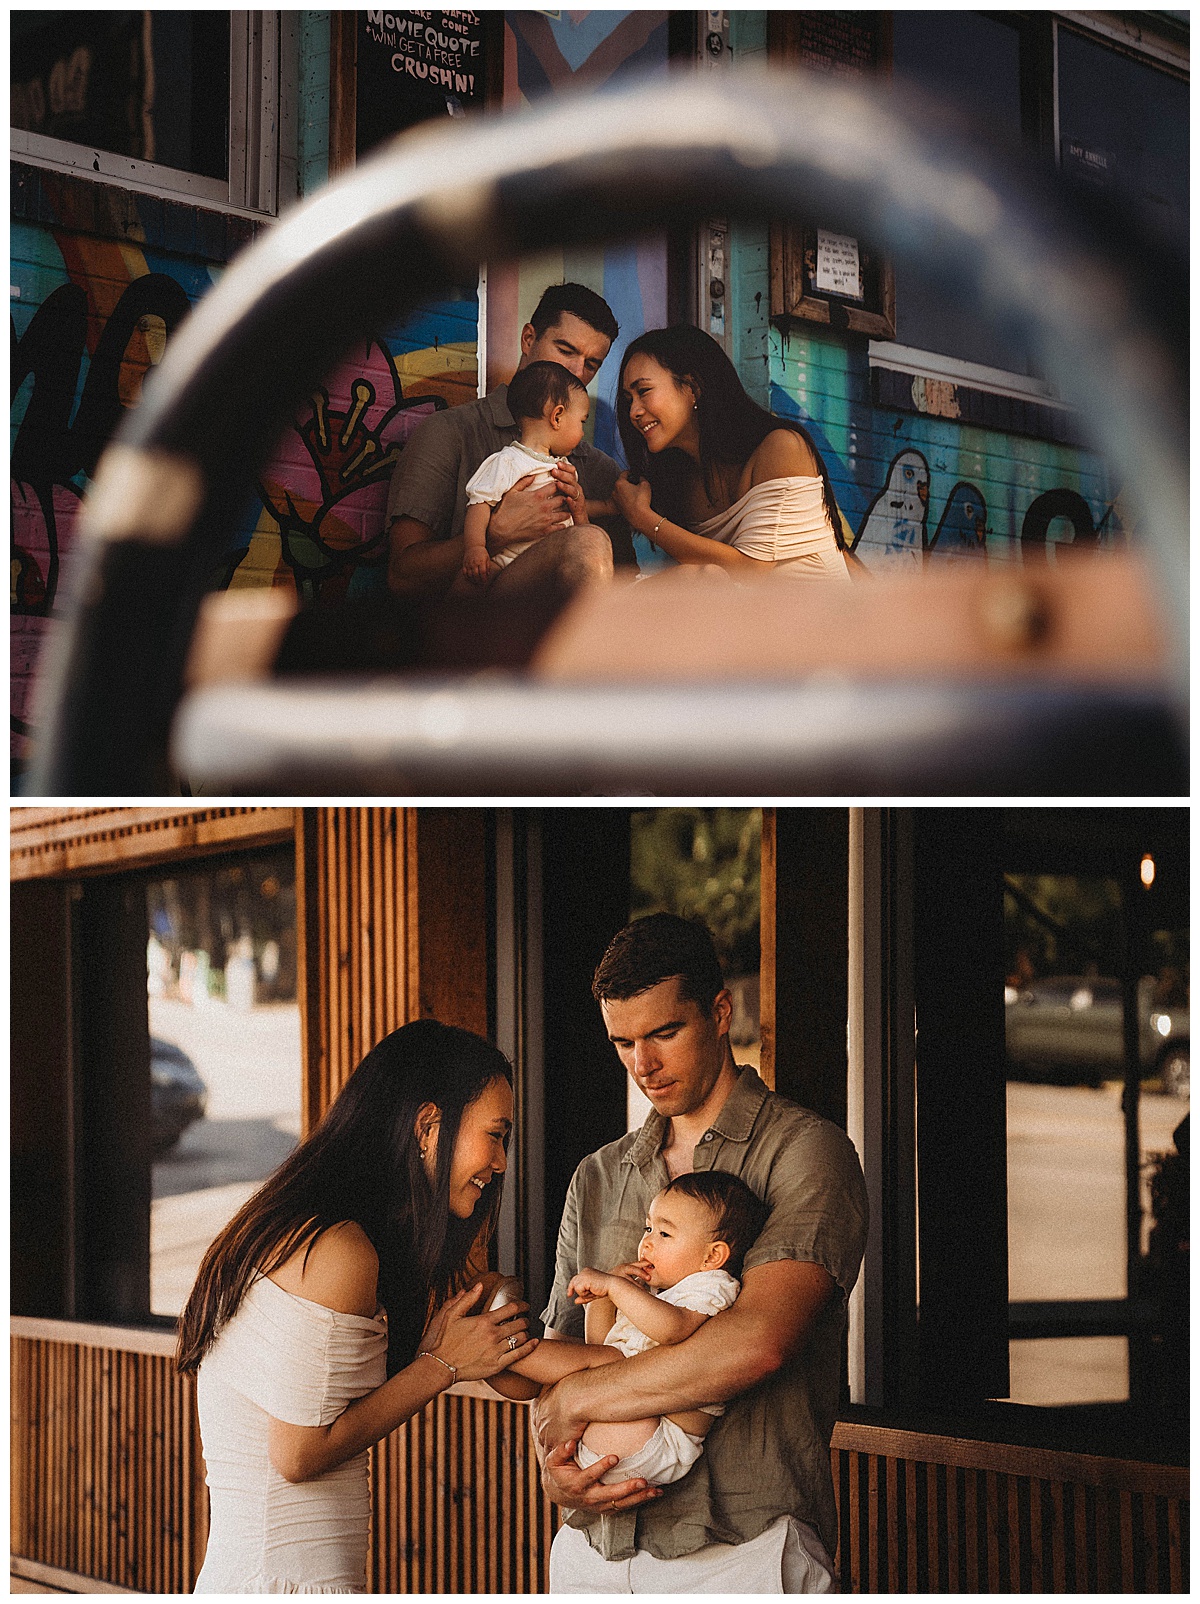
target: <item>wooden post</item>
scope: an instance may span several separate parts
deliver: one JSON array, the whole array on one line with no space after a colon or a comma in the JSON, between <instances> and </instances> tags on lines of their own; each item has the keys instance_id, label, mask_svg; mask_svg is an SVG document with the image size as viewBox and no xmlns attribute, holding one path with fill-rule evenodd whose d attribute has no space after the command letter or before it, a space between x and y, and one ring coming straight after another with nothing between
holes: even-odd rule
<instances>
[{"instance_id":1,"label":"wooden post","mask_svg":"<svg viewBox=\"0 0 1200 1604\"><path fill-rule=\"evenodd\" d=\"M845 808L763 809L761 948L762 952L761 1011L763 1078L778 1091L844 1127L846 1123L849 817Z\"/></svg>"}]
</instances>

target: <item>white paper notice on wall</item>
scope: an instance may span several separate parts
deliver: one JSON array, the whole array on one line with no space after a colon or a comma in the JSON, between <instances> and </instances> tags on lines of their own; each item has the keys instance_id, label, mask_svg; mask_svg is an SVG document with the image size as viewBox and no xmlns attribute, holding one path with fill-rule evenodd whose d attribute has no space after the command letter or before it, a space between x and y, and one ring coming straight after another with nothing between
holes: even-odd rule
<instances>
[{"instance_id":1,"label":"white paper notice on wall","mask_svg":"<svg viewBox=\"0 0 1200 1604\"><path fill-rule=\"evenodd\" d=\"M817 256L814 286L816 290L862 299L862 284L858 242L856 238L817 229Z\"/></svg>"}]
</instances>

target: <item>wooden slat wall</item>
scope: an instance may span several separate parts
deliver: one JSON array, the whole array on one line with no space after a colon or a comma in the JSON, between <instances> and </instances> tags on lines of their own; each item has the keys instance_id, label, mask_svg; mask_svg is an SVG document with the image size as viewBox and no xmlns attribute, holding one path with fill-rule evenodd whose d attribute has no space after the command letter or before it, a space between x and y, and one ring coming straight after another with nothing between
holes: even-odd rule
<instances>
[{"instance_id":1,"label":"wooden slat wall","mask_svg":"<svg viewBox=\"0 0 1200 1604\"><path fill-rule=\"evenodd\" d=\"M839 1509L839 1557L843 1591L919 1593L1056 1592L1187 1593L1190 1586L1188 1471L840 1423L835 1428L831 1462ZM143 1592L190 1592L204 1556L207 1514L192 1381L175 1375L168 1354L21 1335L12 1338L12 1552L34 1563ZM524 1408L501 1400L449 1393L391 1437L372 1462L373 1541L368 1574L371 1591L394 1593L545 1593L554 1515L540 1491Z\"/></svg>"},{"instance_id":2,"label":"wooden slat wall","mask_svg":"<svg viewBox=\"0 0 1200 1604\"><path fill-rule=\"evenodd\" d=\"M214 852L274 844L291 838L298 809L265 807L181 808L176 806L61 809L13 807L10 811L10 879L15 880L111 872L191 859Z\"/></svg>"},{"instance_id":3,"label":"wooden slat wall","mask_svg":"<svg viewBox=\"0 0 1200 1604\"><path fill-rule=\"evenodd\" d=\"M316 1122L366 1051L385 1034L416 1017L433 1017L483 1033L487 1031L487 962L486 860L483 817L477 809L329 808L306 815L297 878L304 884L306 969L305 1034L307 1054L306 1129ZM372 1539L368 1573L374 1590L389 1591L543 1591L549 1517L528 1460L525 1415L515 1406L450 1395L372 1450ZM490 1486L504 1489L505 1501L484 1508Z\"/></svg>"},{"instance_id":4,"label":"wooden slat wall","mask_svg":"<svg viewBox=\"0 0 1200 1604\"><path fill-rule=\"evenodd\" d=\"M963 1441L840 1423L833 1434L832 1463L839 1508L839 1557L842 1591L922 1593L1188 1592L1189 1471L1102 1458Z\"/></svg>"},{"instance_id":5,"label":"wooden slat wall","mask_svg":"<svg viewBox=\"0 0 1200 1604\"><path fill-rule=\"evenodd\" d=\"M390 1031L413 1019L430 1016L487 1034L487 942L484 820L481 810L369 808L325 808L306 812L296 868L304 928L299 934L305 956L306 1129L315 1124L367 1050Z\"/></svg>"},{"instance_id":6,"label":"wooden slat wall","mask_svg":"<svg viewBox=\"0 0 1200 1604\"><path fill-rule=\"evenodd\" d=\"M446 1394L390 1438L385 1453L374 1454L372 1483L374 1538L369 1566L369 1589L389 1593L545 1593L548 1583L548 1552L553 1533L552 1509L542 1494L524 1406L498 1400Z\"/></svg>"},{"instance_id":7,"label":"wooden slat wall","mask_svg":"<svg viewBox=\"0 0 1200 1604\"><path fill-rule=\"evenodd\" d=\"M11 1343L12 1553L46 1565L142 1592L185 1592L193 1587L206 1544L208 1513L192 1379L176 1375L170 1355L15 1336Z\"/></svg>"},{"instance_id":8,"label":"wooden slat wall","mask_svg":"<svg viewBox=\"0 0 1200 1604\"><path fill-rule=\"evenodd\" d=\"M413 853L413 819L405 810L330 808L306 816L296 884L304 886L305 927L302 936L306 975L305 1043L306 1047L305 1130L315 1125L371 1044L416 1015L416 943L415 888L407 864Z\"/></svg>"}]
</instances>

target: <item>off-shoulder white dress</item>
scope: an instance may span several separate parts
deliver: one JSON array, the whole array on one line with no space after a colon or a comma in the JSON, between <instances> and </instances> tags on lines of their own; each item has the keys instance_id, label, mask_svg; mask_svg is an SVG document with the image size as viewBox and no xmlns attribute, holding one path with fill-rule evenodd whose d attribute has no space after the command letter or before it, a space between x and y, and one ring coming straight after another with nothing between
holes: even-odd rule
<instances>
[{"instance_id":1,"label":"off-shoulder white dress","mask_svg":"<svg viewBox=\"0 0 1200 1604\"><path fill-rule=\"evenodd\" d=\"M354 1400L386 1380L387 1326L381 1315L369 1318L334 1311L283 1290L268 1278L259 1277L246 1293L236 1313L203 1360L198 1373L198 1405L211 1508L209 1545L196 1593L340 1593L365 1591L369 1496L366 1451L307 1483L289 1483L270 1464L267 1448L268 1417L303 1426L328 1425Z\"/></svg>"},{"instance_id":2,"label":"off-shoulder white dress","mask_svg":"<svg viewBox=\"0 0 1200 1604\"><path fill-rule=\"evenodd\" d=\"M759 561L775 563L772 576L851 583L849 572L826 513L823 496L823 483L819 476L788 476L764 481L753 487L724 512L697 525L695 532L726 544Z\"/></svg>"}]
</instances>

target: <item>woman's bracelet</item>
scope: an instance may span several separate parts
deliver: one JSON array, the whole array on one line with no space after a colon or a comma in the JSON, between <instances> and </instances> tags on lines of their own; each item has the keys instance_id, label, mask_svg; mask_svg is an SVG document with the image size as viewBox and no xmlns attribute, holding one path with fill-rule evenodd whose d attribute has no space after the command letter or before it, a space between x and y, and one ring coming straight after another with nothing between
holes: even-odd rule
<instances>
[{"instance_id":1,"label":"woman's bracelet","mask_svg":"<svg viewBox=\"0 0 1200 1604\"><path fill-rule=\"evenodd\" d=\"M653 542L657 536L658 532L662 525L666 521L665 517L660 517L653 529L646 537Z\"/></svg>"},{"instance_id":2,"label":"woman's bracelet","mask_svg":"<svg viewBox=\"0 0 1200 1604\"><path fill-rule=\"evenodd\" d=\"M434 1360L448 1370L453 1378L457 1378L457 1367L441 1358L441 1357L429 1350L423 1350L418 1353L417 1357L428 1357Z\"/></svg>"}]
</instances>

